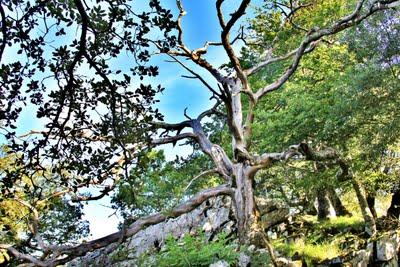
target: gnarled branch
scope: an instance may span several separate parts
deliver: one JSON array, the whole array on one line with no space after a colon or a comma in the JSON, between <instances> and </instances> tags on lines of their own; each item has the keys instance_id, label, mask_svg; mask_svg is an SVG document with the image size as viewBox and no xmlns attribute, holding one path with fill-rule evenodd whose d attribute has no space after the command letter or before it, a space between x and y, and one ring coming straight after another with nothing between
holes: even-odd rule
<instances>
[{"instance_id":1,"label":"gnarled branch","mask_svg":"<svg viewBox=\"0 0 400 267\"><path fill-rule=\"evenodd\" d=\"M67 262L76 257L81 256L92 250L102 248L125 238L130 237L146 227L160 223L170 218L175 218L183 214L190 212L200 205L209 198L221 195L233 195L233 190L227 185L223 185L216 187L207 189L200 192L192 198L169 211L155 214L140 218L125 229L95 240L90 241L76 246L59 246L57 252L61 255L67 255L67 257L47 260L40 260L35 257L21 253L10 245L0 245L0 248L5 249L19 259L33 263L39 266L56 266Z\"/></svg>"},{"instance_id":2,"label":"gnarled branch","mask_svg":"<svg viewBox=\"0 0 400 267\"><path fill-rule=\"evenodd\" d=\"M175 143L180 140L187 139L192 139L197 140L198 138L198 136L196 134L192 133L181 133L183 134L178 134L174 136L167 136L162 138L156 139L151 140L151 144L154 145L160 145L164 144Z\"/></svg>"},{"instance_id":3,"label":"gnarled branch","mask_svg":"<svg viewBox=\"0 0 400 267\"><path fill-rule=\"evenodd\" d=\"M0 62L2 62L2 56L4 52L7 42L7 31L6 20L6 16L3 7L3 5L0 5L1 24L1 28L2 38L0 46Z\"/></svg>"},{"instance_id":4,"label":"gnarled branch","mask_svg":"<svg viewBox=\"0 0 400 267\"><path fill-rule=\"evenodd\" d=\"M338 175L338 179L342 181L348 180L350 176L349 167L348 163L340 155L335 149L328 147L322 150L316 150L304 143L299 144L290 146L286 151L275 153L265 153L258 157L254 158L251 170L251 172L255 172L261 169L267 168L275 163L281 162L285 162L289 160L294 158L312 161L332 161L340 167L341 171Z\"/></svg>"},{"instance_id":5,"label":"gnarled branch","mask_svg":"<svg viewBox=\"0 0 400 267\"><path fill-rule=\"evenodd\" d=\"M233 49L230 42L230 32L235 23L243 16L247 8L251 1L252 0L243 0L240 5L237 11L232 14L230 20L225 24L222 12L221 7L223 1L217 1L216 4L218 16L222 29L221 36L221 40L224 48L237 74L237 76L240 80L242 84L243 88L242 88L244 92L249 95L250 100L254 103L254 98L253 94L250 89L248 82L247 77L243 71L240 62Z\"/></svg>"}]
</instances>

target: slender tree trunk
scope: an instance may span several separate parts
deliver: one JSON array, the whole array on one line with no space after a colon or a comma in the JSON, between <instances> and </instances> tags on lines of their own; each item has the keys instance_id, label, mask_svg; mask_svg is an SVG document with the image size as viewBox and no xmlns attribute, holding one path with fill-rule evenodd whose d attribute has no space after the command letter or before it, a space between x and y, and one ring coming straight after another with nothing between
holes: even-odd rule
<instances>
[{"instance_id":1,"label":"slender tree trunk","mask_svg":"<svg viewBox=\"0 0 400 267\"><path fill-rule=\"evenodd\" d=\"M327 192L325 188L320 188L317 193L318 211L318 220L323 220L328 219L328 218L330 214L330 205L329 200L327 194Z\"/></svg>"},{"instance_id":2,"label":"slender tree trunk","mask_svg":"<svg viewBox=\"0 0 400 267\"><path fill-rule=\"evenodd\" d=\"M323 220L328 219L328 218L330 214L330 202L328 197L328 193L327 189L325 185L324 185L319 188L318 187L317 198L318 208L317 206L318 214L318 220ZM325 165L322 164L318 162L314 162L314 170L317 172L321 173L326 169Z\"/></svg>"},{"instance_id":3,"label":"slender tree trunk","mask_svg":"<svg viewBox=\"0 0 400 267\"><path fill-rule=\"evenodd\" d=\"M328 186L327 188L329 197L331 201L333 207L337 216L346 216L351 215L351 214L342 203L334 188L332 186Z\"/></svg>"},{"instance_id":4,"label":"slender tree trunk","mask_svg":"<svg viewBox=\"0 0 400 267\"><path fill-rule=\"evenodd\" d=\"M388 217L392 217L396 219L399 219L400 213L400 188L397 188L394 192L392 196L391 204L387 212L387 215Z\"/></svg>"},{"instance_id":5,"label":"slender tree trunk","mask_svg":"<svg viewBox=\"0 0 400 267\"><path fill-rule=\"evenodd\" d=\"M365 232L371 236L374 236L376 233L376 226L375 221L368 206L364 190L361 184L355 179L354 175L351 179L351 181L357 197L365 223Z\"/></svg>"},{"instance_id":6,"label":"slender tree trunk","mask_svg":"<svg viewBox=\"0 0 400 267\"><path fill-rule=\"evenodd\" d=\"M367 194L367 198L366 198L368 206L374 219L377 219L377 213L375 207L375 195L373 194Z\"/></svg>"}]
</instances>

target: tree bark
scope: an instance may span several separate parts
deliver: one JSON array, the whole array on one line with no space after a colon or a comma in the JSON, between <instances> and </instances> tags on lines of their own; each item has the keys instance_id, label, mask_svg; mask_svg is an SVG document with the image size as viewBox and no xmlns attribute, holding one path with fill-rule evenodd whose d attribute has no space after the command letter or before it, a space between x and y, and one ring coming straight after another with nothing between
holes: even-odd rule
<instances>
[{"instance_id":1,"label":"tree bark","mask_svg":"<svg viewBox=\"0 0 400 267\"><path fill-rule=\"evenodd\" d=\"M337 216L347 216L351 215L351 214L342 203L334 188L331 186L329 186L327 187L329 198Z\"/></svg>"},{"instance_id":2,"label":"tree bark","mask_svg":"<svg viewBox=\"0 0 400 267\"><path fill-rule=\"evenodd\" d=\"M318 209L318 220L327 220L330 214L330 203L327 194L327 190L324 188L320 188L318 191L317 195Z\"/></svg>"},{"instance_id":3,"label":"tree bark","mask_svg":"<svg viewBox=\"0 0 400 267\"><path fill-rule=\"evenodd\" d=\"M318 213L317 214L318 220L327 220L330 214L330 202L328 196L327 184L326 186L325 184L316 189L318 190L317 195L317 201L318 205L317 209ZM326 171L326 166L320 162L316 161L315 163L314 161L314 170L318 173L322 173L325 169Z\"/></svg>"},{"instance_id":4,"label":"tree bark","mask_svg":"<svg viewBox=\"0 0 400 267\"><path fill-rule=\"evenodd\" d=\"M253 177L247 172L245 163L239 163L234 165L234 175L236 186L234 198L235 210L238 227L238 235L239 239L242 244L253 244L257 246L261 246L266 244L263 244L262 231L260 224L260 214L257 207L254 196Z\"/></svg>"},{"instance_id":5,"label":"tree bark","mask_svg":"<svg viewBox=\"0 0 400 267\"><path fill-rule=\"evenodd\" d=\"M375 207L375 195L373 194L367 194L367 198L366 198L368 206L374 219L377 219L377 213Z\"/></svg>"},{"instance_id":6,"label":"tree bark","mask_svg":"<svg viewBox=\"0 0 400 267\"><path fill-rule=\"evenodd\" d=\"M376 233L376 224L374 219L370 211L362 185L358 182L354 176L352 176L351 181L357 197L365 223L365 232L371 236L374 236Z\"/></svg>"}]
</instances>

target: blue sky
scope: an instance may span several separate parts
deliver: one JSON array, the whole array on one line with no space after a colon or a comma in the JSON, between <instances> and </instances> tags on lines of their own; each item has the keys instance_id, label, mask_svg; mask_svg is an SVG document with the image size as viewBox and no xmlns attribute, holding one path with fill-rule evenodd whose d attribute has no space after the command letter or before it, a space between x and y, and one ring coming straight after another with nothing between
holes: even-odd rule
<instances>
[{"instance_id":1,"label":"blue sky","mask_svg":"<svg viewBox=\"0 0 400 267\"><path fill-rule=\"evenodd\" d=\"M194 117L212 106L214 102L209 100L210 96L209 91L197 80L183 78L180 76L189 73L176 63L169 63L164 61L170 58L164 56L155 56L150 62L159 66L160 75L151 83L160 83L166 90L157 98L161 101L157 106L165 116L165 120L169 122L177 122L185 119L183 114L185 107L190 116ZM206 41L218 41L221 31L218 21L215 8L215 0L183 0L183 4L187 13L182 22L182 26L184 30L184 41L191 50L203 46ZM105 199L95 203L93 202L85 206L85 218L89 220L93 239L111 233L115 231L120 219L115 216L108 217L114 212L106 206L110 206L109 199ZM35 118L36 109L32 105L25 106L18 121L18 126L17 133L22 134L32 130L39 130L43 127L44 123ZM210 47L209 51L206 57L213 65L218 66L227 61L227 57L220 47ZM166 152L167 158L172 159L178 154L183 155L190 153L190 148L179 146L172 148L172 146L164 146L163 148ZM223 6L225 14L229 14L238 6L239 0L227 0ZM5 61L17 59L16 48L8 48L5 52ZM175 0L163 0L162 3L177 14L177 10L175 4ZM210 83L215 85L215 81L204 71L200 69L199 73L203 75ZM117 64L122 64L121 69L126 59L123 58L116 61ZM4 142L4 138L0 135L0 143ZM140 6L148 1L139 2ZM235 47L237 51L241 44Z\"/></svg>"},{"instance_id":2,"label":"blue sky","mask_svg":"<svg viewBox=\"0 0 400 267\"><path fill-rule=\"evenodd\" d=\"M164 62L171 59L165 56L157 56L151 61L160 67L160 73L155 82L162 84L165 89L163 93L159 97L160 102L157 106L165 117L165 121L170 122L178 122L185 119L184 114L185 107L189 115L194 117L212 106L214 102L209 100L211 95L207 89L197 80L182 78L181 76L189 73L176 63ZM184 30L184 41L190 49L202 47L206 41L218 41L221 32L216 13L214 0L206 0L198 1L188 0L182 2L187 13L182 22L182 26ZM108 233L115 231L118 224L118 219L116 216L108 217L113 211L104 207L109 205L107 199L99 203L91 203L85 210L86 217L91 223L91 232L94 238L102 236ZM216 66L219 66L227 61L227 57L221 48L211 47L207 55L207 59ZM173 159L177 154L181 155L185 155L191 152L191 147L174 146L168 145L162 147L164 150L168 159ZM212 84L216 83L205 71L196 69ZM225 6L226 10L232 11L232 7L240 1L234 1L228 1L229 5ZM173 10L176 10L174 0L169 0L165 3ZM106 220L107 228L103 227Z\"/></svg>"}]
</instances>

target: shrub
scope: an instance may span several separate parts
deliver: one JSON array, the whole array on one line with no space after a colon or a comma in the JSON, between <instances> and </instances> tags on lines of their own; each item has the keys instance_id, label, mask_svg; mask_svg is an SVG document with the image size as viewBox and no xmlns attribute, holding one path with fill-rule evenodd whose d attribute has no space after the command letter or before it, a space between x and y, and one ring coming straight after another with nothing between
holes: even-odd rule
<instances>
[{"instance_id":1,"label":"shrub","mask_svg":"<svg viewBox=\"0 0 400 267\"><path fill-rule=\"evenodd\" d=\"M176 239L171 236L168 237L164 246L160 252L153 257L148 257L142 265L143 266L171 267L178 266L194 267L209 266L210 264L220 260L224 260L230 264L234 263L238 259L239 253L236 245L230 243L225 233L218 234L213 241L208 242L204 233L201 233L195 236L187 234L182 239Z\"/></svg>"}]
</instances>

